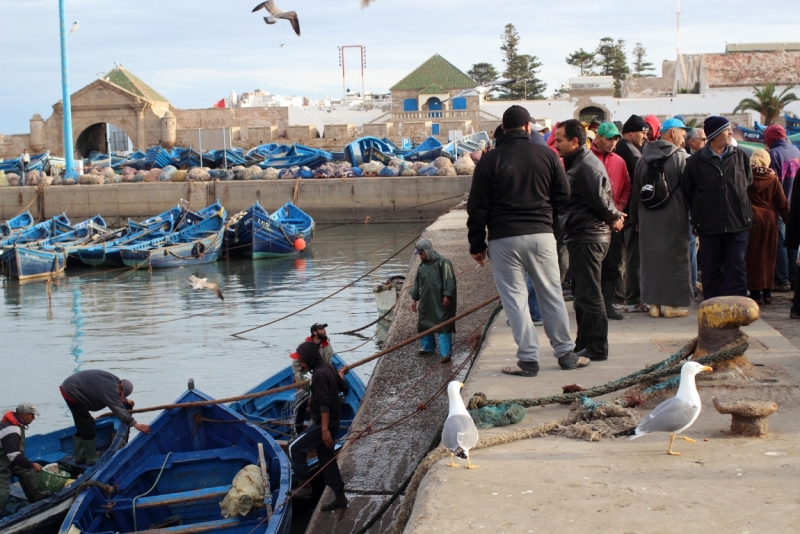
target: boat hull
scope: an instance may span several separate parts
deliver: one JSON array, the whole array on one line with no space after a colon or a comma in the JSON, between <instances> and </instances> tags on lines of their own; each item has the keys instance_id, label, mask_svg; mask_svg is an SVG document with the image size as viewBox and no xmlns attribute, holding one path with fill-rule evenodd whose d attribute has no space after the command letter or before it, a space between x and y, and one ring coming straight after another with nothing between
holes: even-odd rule
<instances>
[{"instance_id":1,"label":"boat hull","mask_svg":"<svg viewBox=\"0 0 800 534\"><path fill-rule=\"evenodd\" d=\"M63 252L51 251L47 251L23 247L15 247L3 255L3 259L7 260L6 271L10 277L21 280L25 280L56 275L64 271L66 267L66 256Z\"/></svg>"},{"instance_id":2,"label":"boat hull","mask_svg":"<svg viewBox=\"0 0 800 534\"><path fill-rule=\"evenodd\" d=\"M115 484L114 507L108 509L106 496L93 486L79 495L61 525L59 533L67 534L73 526L85 534L105 534L165 528L164 532L225 532L241 534L286 534L290 531L291 501L286 496L290 481L289 461L276 442L263 430L221 404L164 410L152 423L150 434L139 434L92 478L103 484ZM227 492L235 475L245 466L259 463L258 444L263 444L266 467L270 484L269 498L275 510L267 521L266 508L254 508L247 516L228 519L221 519L219 503ZM196 390L189 390L176 400L178 404L213 399Z\"/></svg>"},{"instance_id":3,"label":"boat hull","mask_svg":"<svg viewBox=\"0 0 800 534\"><path fill-rule=\"evenodd\" d=\"M220 255L224 236L224 228L212 235L191 242L165 246L156 248L138 249L132 247L121 248L120 255L122 263L129 267L140 267L145 266L155 268L171 268L197 265L216 262Z\"/></svg>"},{"instance_id":4,"label":"boat hull","mask_svg":"<svg viewBox=\"0 0 800 534\"><path fill-rule=\"evenodd\" d=\"M295 255L301 252L293 245L296 239L302 237L307 247L313 238L314 222L308 215L289 203L280 208L276 213L271 216L257 203L248 208L247 212L238 222L235 229L234 246L239 249L244 256L254 259L280 258Z\"/></svg>"}]
</instances>

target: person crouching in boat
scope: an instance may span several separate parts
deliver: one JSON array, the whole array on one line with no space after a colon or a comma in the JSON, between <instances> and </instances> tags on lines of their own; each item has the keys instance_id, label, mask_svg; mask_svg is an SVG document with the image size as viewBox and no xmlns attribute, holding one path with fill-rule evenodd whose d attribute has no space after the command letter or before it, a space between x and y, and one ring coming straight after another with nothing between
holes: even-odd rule
<instances>
[{"instance_id":1,"label":"person crouching in boat","mask_svg":"<svg viewBox=\"0 0 800 534\"><path fill-rule=\"evenodd\" d=\"M17 477L29 502L33 503L46 497L48 493L40 489L38 473L42 470L41 466L25 457L25 446L26 442L25 431L39 413L31 403L21 403L17 407L15 412L8 411L0 422L0 517L7 502L10 492L10 480L12 476Z\"/></svg>"},{"instance_id":2,"label":"person crouching in boat","mask_svg":"<svg viewBox=\"0 0 800 534\"><path fill-rule=\"evenodd\" d=\"M292 494L292 498L309 498L313 492L309 482L310 472L308 465L308 452L316 450L319 465L326 484L335 493L335 499L322 506L321 511L329 511L347 507L348 501L345 495L343 482L335 456L335 448L334 436L339 428L342 411L339 393L347 391L347 385L333 365L323 360L316 344L312 342L305 342L296 348L303 371L311 371L311 400L312 424L289 445L289 455L298 479L298 487Z\"/></svg>"},{"instance_id":3,"label":"person crouching in boat","mask_svg":"<svg viewBox=\"0 0 800 534\"><path fill-rule=\"evenodd\" d=\"M151 433L148 425L137 423L128 411L134 407L134 400L126 398L133 392L133 385L129 380L121 379L106 371L100 370L87 370L75 373L66 379L59 388L63 398L71 412L77 431L73 438L75 462L79 464L94 465L99 458L96 447L96 423L90 412L108 408L123 423L147 434Z\"/></svg>"}]
</instances>

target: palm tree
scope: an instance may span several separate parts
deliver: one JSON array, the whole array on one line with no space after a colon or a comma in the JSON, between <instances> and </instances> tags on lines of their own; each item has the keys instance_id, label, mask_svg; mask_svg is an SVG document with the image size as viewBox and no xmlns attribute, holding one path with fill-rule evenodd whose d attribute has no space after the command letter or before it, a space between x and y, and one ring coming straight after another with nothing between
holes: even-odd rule
<instances>
[{"instance_id":1,"label":"palm tree","mask_svg":"<svg viewBox=\"0 0 800 534\"><path fill-rule=\"evenodd\" d=\"M753 86L754 98L748 98L741 100L737 106L733 111L734 114L743 111L756 111L760 113L765 125L771 125L775 119L779 117L785 106L800 99L793 93L788 92L794 88L794 86L790 86L783 90L780 94L776 95L776 86L773 82L763 86L760 90L757 86Z\"/></svg>"}]
</instances>

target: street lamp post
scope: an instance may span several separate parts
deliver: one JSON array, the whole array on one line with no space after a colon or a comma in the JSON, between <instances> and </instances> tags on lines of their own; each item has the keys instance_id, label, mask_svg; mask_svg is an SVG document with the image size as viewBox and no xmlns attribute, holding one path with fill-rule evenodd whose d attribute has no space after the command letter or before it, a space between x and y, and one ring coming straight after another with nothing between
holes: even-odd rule
<instances>
[{"instance_id":1,"label":"street lamp post","mask_svg":"<svg viewBox=\"0 0 800 534\"><path fill-rule=\"evenodd\" d=\"M62 104L64 136L65 174L65 178L73 178L77 176L74 168L73 153L73 140L71 106L69 84L67 39L64 0L59 0L60 35L61 57L62 85Z\"/></svg>"}]
</instances>

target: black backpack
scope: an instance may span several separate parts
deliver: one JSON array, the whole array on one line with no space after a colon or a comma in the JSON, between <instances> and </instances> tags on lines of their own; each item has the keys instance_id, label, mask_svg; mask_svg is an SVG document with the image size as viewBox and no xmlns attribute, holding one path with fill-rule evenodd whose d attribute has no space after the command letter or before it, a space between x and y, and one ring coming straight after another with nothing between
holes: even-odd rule
<instances>
[{"instance_id":1,"label":"black backpack","mask_svg":"<svg viewBox=\"0 0 800 534\"><path fill-rule=\"evenodd\" d=\"M662 158L648 163L646 172L640 192L640 200L642 205L648 209L659 209L664 207L680 186L680 180L677 187L670 192L664 170L664 165L668 158Z\"/></svg>"}]
</instances>

